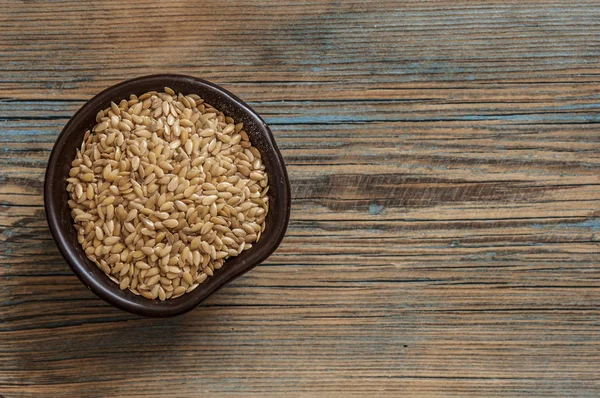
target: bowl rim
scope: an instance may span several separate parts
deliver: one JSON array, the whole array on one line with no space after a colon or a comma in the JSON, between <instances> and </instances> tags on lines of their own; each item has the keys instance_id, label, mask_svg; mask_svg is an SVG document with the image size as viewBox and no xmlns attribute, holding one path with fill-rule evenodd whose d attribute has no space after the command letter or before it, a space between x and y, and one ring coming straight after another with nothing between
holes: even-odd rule
<instances>
[{"instance_id":1,"label":"bowl rim","mask_svg":"<svg viewBox=\"0 0 600 398\"><path fill-rule=\"evenodd\" d=\"M69 120L58 135L52 149L46 168L43 193L45 213L49 228L61 254L80 281L97 296L112 305L128 312L149 317L167 317L179 315L191 310L222 287L249 271L264 261L277 249L284 237L289 223L291 208L291 197L289 180L283 158L270 129L258 113L242 100L222 87L201 78L179 74L152 74L122 81L103 90L84 103ZM72 134L71 130L77 128L76 124L89 117L90 112L95 115L102 104L120 96L125 88L131 88L131 93L135 93L135 88L138 84L152 82L163 87L174 81L190 84L199 91L198 87L215 91L224 101L250 115L259 125L260 134L276 157L272 160L279 178L276 204L280 213L270 227L276 229L274 237L268 241L262 240L263 245L255 245L258 249L252 262L244 261L240 262L235 270L229 270L230 276L217 272L210 278L217 280L207 288L202 290L203 294L194 296L186 294L176 299L150 305L154 300L143 303L136 303L117 293L118 285L108 285L100 282L89 269L90 265L79 260L74 245L69 241L66 230L60 224L59 206L56 200L52 200L52 194L57 188L55 182L63 178L57 170L65 144Z\"/></svg>"}]
</instances>

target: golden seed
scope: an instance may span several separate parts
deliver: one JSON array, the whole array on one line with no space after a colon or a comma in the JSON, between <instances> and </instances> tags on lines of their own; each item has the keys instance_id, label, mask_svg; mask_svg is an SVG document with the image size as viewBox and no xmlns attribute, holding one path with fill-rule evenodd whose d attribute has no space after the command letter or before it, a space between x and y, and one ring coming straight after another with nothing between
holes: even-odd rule
<instances>
[{"instance_id":1,"label":"golden seed","mask_svg":"<svg viewBox=\"0 0 600 398\"><path fill-rule=\"evenodd\" d=\"M119 242L120 238L119 236L113 236L109 237L108 236L105 240L104 238L104 244L108 246L111 246Z\"/></svg>"},{"instance_id":2,"label":"golden seed","mask_svg":"<svg viewBox=\"0 0 600 398\"><path fill-rule=\"evenodd\" d=\"M167 187L168 191L172 192L175 191L179 184L179 180L177 176L174 176L170 181Z\"/></svg>"},{"instance_id":3,"label":"golden seed","mask_svg":"<svg viewBox=\"0 0 600 398\"><path fill-rule=\"evenodd\" d=\"M129 287L130 283L130 278L128 277L126 277L122 279L119 285L120 289L123 290L124 290Z\"/></svg>"},{"instance_id":4,"label":"golden seed","mask_svg":"<svg viewBox=\"0 0 600 398\"><path fill-rule=\"evenodd\" d=\"M199 246L200 248L201 242L202 244L202 240L200 237L197 237L193 238L190 244L191 251L192 250L196 250Z\"/></svg>"},{"instance_id":5,"label":"golden seed","mask_svg":"<svg viewBox=\"0 0 600 398\"><path fill-rule=\"evenodd\" d=\"M174 228L178 226L178 221L173 219L169 219L162 222L162 223L165 227L170 228Z\"/></svg>"},{"instance_id":6,"label":"golden seed","mask_svg":"<svg viewBox=\"0 0 600 398\"><path fill-rule=\"evenodd\" d=\"M148 286L152 286L156 284L160 279L160 275L158 274L151 277L146 281L146 285Z\"/></svg>"}]
</instances>

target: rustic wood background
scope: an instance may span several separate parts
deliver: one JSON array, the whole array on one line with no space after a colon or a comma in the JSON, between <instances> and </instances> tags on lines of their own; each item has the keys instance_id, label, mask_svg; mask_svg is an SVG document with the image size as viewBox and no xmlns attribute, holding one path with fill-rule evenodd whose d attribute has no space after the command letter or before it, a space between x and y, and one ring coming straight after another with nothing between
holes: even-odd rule
<instances>
[{"instance_id":1,"label":"rustic wood background","mask_svg":"<svg viewBox=\"0 0 600 398\"><path fill-rule=\"evenodd\" d=\"M292 396L548 396L600 396L600 179L600 8L597 1L393 1L262 0L148 1L0 1L0 394L5 397ZM70 116L91 96L110 85L133 76L173 71L206 78L227 88L251 104L270 123L288 166L293 192L292 221L280 249L263 265L230 285L193 312L174 319L143 319L110 307L82 286L61 258L46 226L42 197L44 170L53 142Z\"/></svg>"}]
</instances>

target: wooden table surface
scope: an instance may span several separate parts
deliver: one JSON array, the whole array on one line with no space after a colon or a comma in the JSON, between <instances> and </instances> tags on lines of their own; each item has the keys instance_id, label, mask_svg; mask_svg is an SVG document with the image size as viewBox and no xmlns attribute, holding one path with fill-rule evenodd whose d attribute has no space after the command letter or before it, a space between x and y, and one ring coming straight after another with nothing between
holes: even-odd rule
<instances>
[{"instance_id":1,"label":"wooden table surface","mask_svg":"<svg viewBox=\"0 0 600 398\"><path fill-rule=\"evenodd\" d=\"M0 396L8 397L401 396L600 397L600 179L600 8L596 1L359 1L264 0L248 1L18 1L0 0ZM191 313L172 319L143 319L110 307L82 286L60 255L46 225L41 192L48 155L60 130L80 106L98 91L127 78L163 71L188 74L214 81L247 101L269 122L289 168L293 198L292 221L282 245L263 265L228 286Z\"/></svg>"}]
</instances>

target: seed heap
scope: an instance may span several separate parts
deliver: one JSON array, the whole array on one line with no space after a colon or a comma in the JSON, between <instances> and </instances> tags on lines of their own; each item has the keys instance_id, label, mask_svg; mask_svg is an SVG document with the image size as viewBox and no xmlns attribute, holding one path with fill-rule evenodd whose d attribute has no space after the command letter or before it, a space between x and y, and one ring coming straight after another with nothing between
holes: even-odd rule
<instances>
[{"instance_id":1,"label":"seed heap","mask_svg":"<svg viewBox=\"0 0 600 398\"><path fill-rule=\"evenodd\" d=\"M177 94L169 87L163 92L148 92L138 97L134 95L97 113L95 128L85 133L84 140L73 161L68 180L69 203L80 243L88 257L119 286L145 298L165 300L178 297L193 290L221 267L226 259L238 255L260 239L268 209L268 178L259 152L251 143L242 123L237 123L205 102L198 96Z\"/></svg>"}]
</instances>

